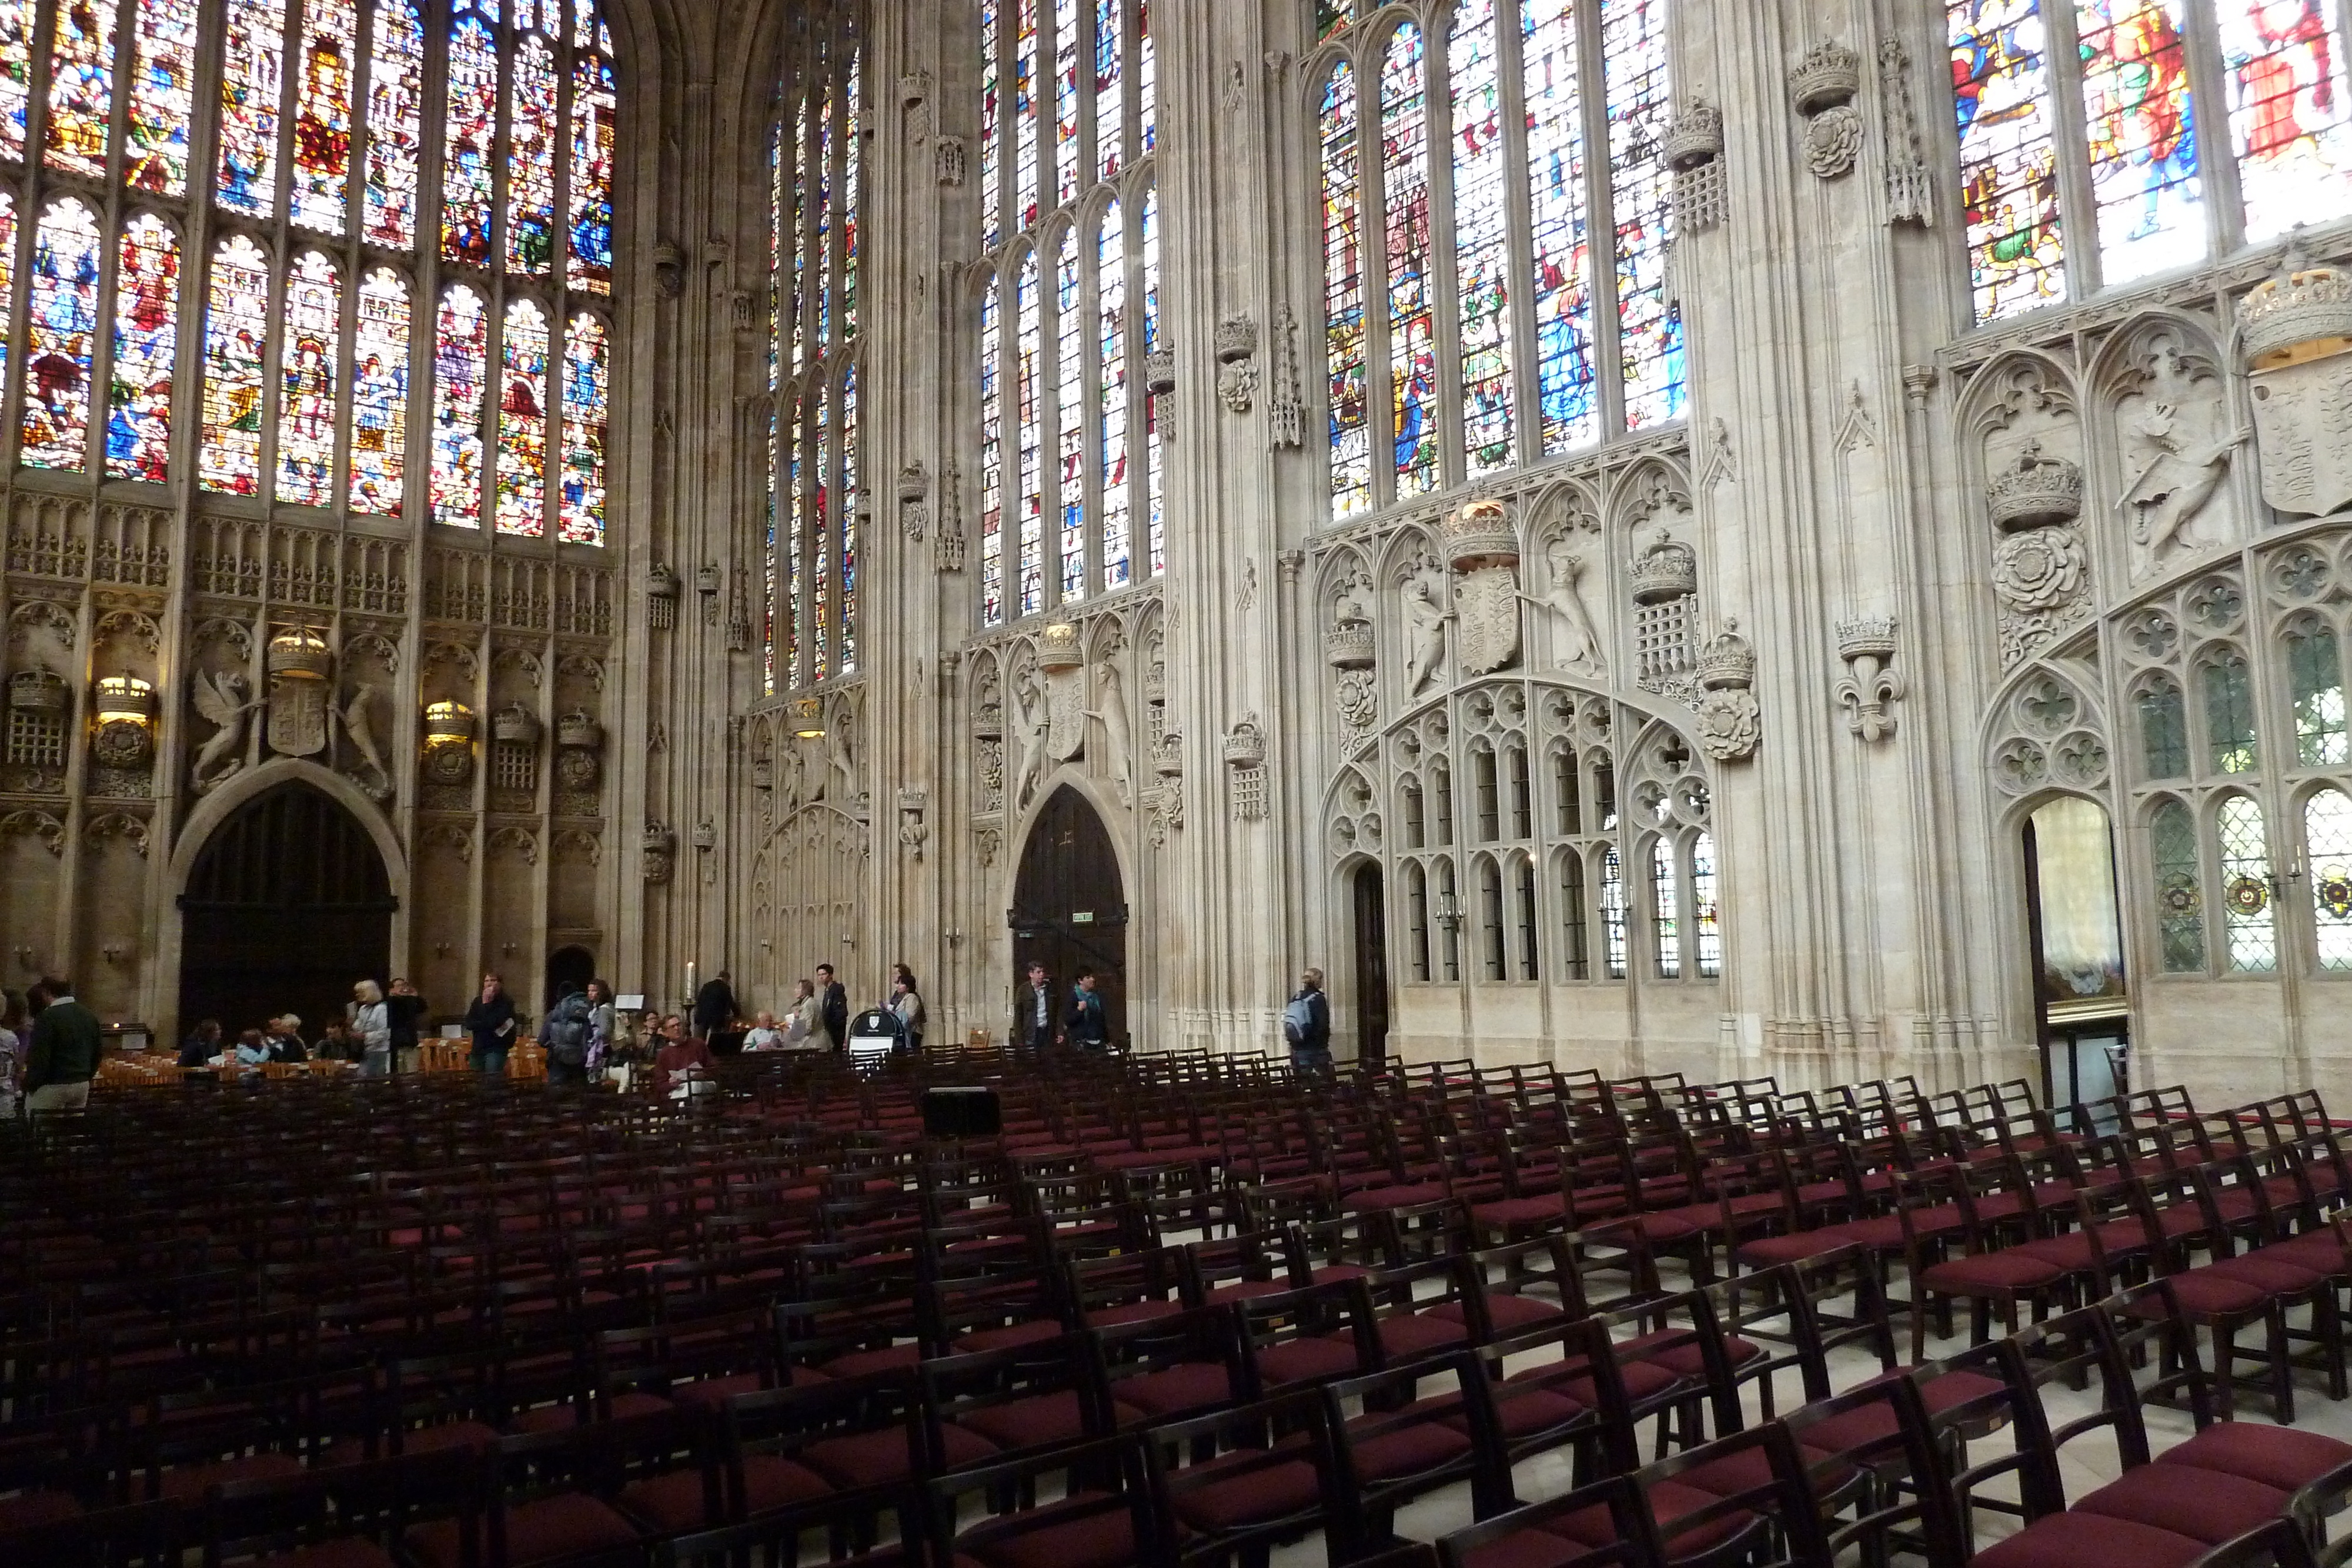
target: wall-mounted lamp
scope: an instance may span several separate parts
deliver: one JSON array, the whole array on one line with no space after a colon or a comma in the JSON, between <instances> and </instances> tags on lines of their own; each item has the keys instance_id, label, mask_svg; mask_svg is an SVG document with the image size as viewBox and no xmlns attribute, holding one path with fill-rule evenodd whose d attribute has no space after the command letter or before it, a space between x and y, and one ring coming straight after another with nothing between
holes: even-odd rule
<instances>
[{"instance_id":1,"label":"wall-mounted lamp","mask_svg":"<svg viewBox=\"0 0 2352 1568\"><path fill-rule=\"evenodd\" d=\"M1449 930L1458 927L1461 920L1460 907L1456 895L1450 893L1439 893L1433 901L1433 913L1438 923Z\"/></svg>"},{"instance_id":2,"label":"wall-mounted lamp","mask_svg":"<svg viewBox=\"0 0 2352 1568\"><path fill-rule=\"evenodd\" d=\"M453 951L452 944L446 942L435 943L435 951L437 957L447 958Z\"/></svg>"},{"instance_id":3,"label":"wall-mounted lamp","mask_svg":"<svg viewBox=\"0 0 2352 1568\"><path fill-rule=\"evenodd\" d=\"M964 939L964 933L958 927L951 927L943 934L946 941L952 947L961 946Z\"/></svg>"},{"instance_id":4,"label":"wall-mounted lamp","mask_svg":"<svg viewBox=\"0 0 2352 1568\"><path fill-rule=\"evenodd\" d=\"M501 944L501 950L504 956L510 958L519 951L519 945L511 940Z\"/></svg>"},{"instance_id":5,"label":"wall-mounted lamp","mask_svg":"<svg viewBox=\"0 0 2352 1568\"><path fill-rule=\"evenodd\" d=\"M117 944L109 944L101 948L102 955L109 966L120 966L127 950L123 946Z\"/></svg>"},{"instance_id":6,"label":"wall-mounted lamp","mask_svg":"<svg viewBox=\"0 0 2352 1568\"><path fill-rule=\"evenodd\" d=\"M822 738L825 734L821 699L814 696L805 696L796 700L793 706L794 734L799 739L811 740Z\"/></svg>"},{"instance_id":7,"label":"wall-mounted lamp","mask_svg":"<svg viewBox=\"0 0 2352 1568\"><path fill-rule=\"evenodd\" d=\"M14 951L15 956L21 967L28 970L36 967L36 950L29 946L19 946Z\"/></svg>"},{"instance_id":8,"label":"wall-mounted lamp","mask_svg":"<svg viewBox=\"0 0 2352 1568\"><path fill-rule=\"evenodd\" d=\"M156 701L152 685L129 674L99 678L95 687L95 720L91 741L94 758L103 767L126 769L146 768L152 756Z\"/></svg>"}]
</instances>

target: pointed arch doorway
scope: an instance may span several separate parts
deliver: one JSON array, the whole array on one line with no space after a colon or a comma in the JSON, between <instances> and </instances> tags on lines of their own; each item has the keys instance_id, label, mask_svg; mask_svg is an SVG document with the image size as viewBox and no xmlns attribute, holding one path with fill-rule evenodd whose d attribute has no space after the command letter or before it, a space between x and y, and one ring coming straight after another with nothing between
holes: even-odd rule
<instances>
[{"instance_id":1,"label":"pointed arch doorway","mask_svg":"<svg viewBox=\"0 0 2352 1568\"><path fill-rule=\"evenodd\" d=\"M328 1019L341 1017L354 983L364 977L382 984L388 978L394 901L385 865L367 829L325 792L303 781L288 781L252 798L219 824L199 851L178 904L183 916L179 1002L183 1028L216 1018L229 1035L289 1011L302 1018L305 1034L315 1040Z\"/></svg>"},{"instance_id":2,"label":"pointed arch doorway","mask_svg":"<svg viewBox=\"0 0 2352 1568\"><path fill-rule=\"evenodd\" d=\"M1042 962L1055 988L1056 1005L1066 1012L1068 996L1078 974L1091 968L1103 998L1108 1030L1115 1041L1128 1039L1125 984L1127 908L1116 852L1099 816L1077 791L1065 785L1049 797L1031 830L1021 858L1010 920L1014 986L1024 984L1029 963Z\"/></svg>"}]
</instances>

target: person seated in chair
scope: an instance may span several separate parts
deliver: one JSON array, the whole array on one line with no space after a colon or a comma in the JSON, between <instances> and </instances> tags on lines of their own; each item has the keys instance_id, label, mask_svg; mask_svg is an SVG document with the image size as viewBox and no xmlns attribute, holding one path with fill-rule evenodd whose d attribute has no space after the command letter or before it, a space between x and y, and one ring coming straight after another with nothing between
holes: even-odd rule
<instances>
[{"instance_id":1,"label":"person seated in chair","mask_svg":"<svg viewBox=\"0 0 2352 1568\"><path fill-rule=\"evenodd\" d=\"M308 1061L310 1053L300 1037L301 1021L298 1016L288 1014L272 1021L267 1042L270 1061L281 1063L297 1063Z\"/></svg>"},{"instance_id":2,"label":"person seated in chair","mask_svg":"<svg viewBox=\"0 0 2352 1568\"><path fill-rule=\"evenodd\" d=\"M651 1074L655 1092L666 1096L677 1092L685 1097L715 1090L716 1062L704 1041L688 1036L681 1019L673 1014L663 1025L662 1043L656 1055Z\"/></svg>"}]
</instances>

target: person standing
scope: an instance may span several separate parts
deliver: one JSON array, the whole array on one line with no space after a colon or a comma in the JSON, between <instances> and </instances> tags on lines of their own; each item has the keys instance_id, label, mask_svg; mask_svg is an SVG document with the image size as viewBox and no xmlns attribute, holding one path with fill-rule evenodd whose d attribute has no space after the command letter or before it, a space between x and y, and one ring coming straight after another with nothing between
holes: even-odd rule
<instances>
[{"instance_id":1,"label":"person standing","mask_svg":"<svg viewBox=\"0 0 2352 1568\"><path fill-rule=\"evenodd\" d=\"M890 1008L899 1022L907 1051L917 1053L921 1050L925 1018L924 1004L915 988L915 979L910 970L901 964L894 978Z\"/></svg>"},{"instance_id":2,"label":"person standing","mask_svg":"<svg viewBox=\"0 0 2352 1568\"><path fill-rule=\"evenodd\" d=\"M1285 1008L1283 1027L1295 1071L1331 1068L1329 1008L1322 988L1323 975L1319 969L1309 967L1301 972L1299 989Z\"/></svg>"},{"instance_id":3,"label":"person standing","mask_svg":"<svg viewBox=\"0 0 2352 1568\"><path fill-rule=\"evenodd\" d=\"M22 1017L22 1004L15 993L0 990L0 1121L14 1121L18 1114L26 1044L23 1032L28 1028Z\"/></svg>"},{"instance_id":4,"label":"person standing","mask_svg":"<svg viewBox=\"0 0 2352 1568\"><path fill-rule=\"evenodd\" d=\"M618 1025L618 1016L610 987L600 978L591 978L586 991L589 1014L589 1043L586 1069L588 1083L594 1084L603 1082L605 1060L615 1040Z\"/></svg>"},{"instance_id":5,"label":"person standing","mask_svg":"<svg viewBox=\"0 0 2352 1568\"><path fill-rule=\"evenodd\" d=\"M538 1039L546 1051L547 1082L551 1087L584 1087L587 1082L587 1067L592 1030L590 1000L583 991L567 991L550 1010L541 1025Z\"/></svg>"},{"instance_id":6,"label":"person standing","mask_svg":"<svg viewBox=\"0 0 2352 1568\"><path fill-rule=\"evenodd\" d=\"M842 1050L846 1038L848 1016L845 988L835 977L834 966L820 963L816 970L817 995L821 1002L821 1019L827 1038L825 1050Z\"/></svg>"},{"instance_id":7,"label":"person standing","mask_svg":"<svg viewBox=\"0 0 2352 1568\"><path fill-rule=\"evenodd\" d=\"M732 992L730 973L723 967L699 988L694 999L692 1014L694 1033L707 1041L728 1030L736 1016L736 1000Z\"/></svg>"},{"instance_id":8,"label":"person standing","mask_svg":"<svg viewBox=\"0 0 2352 1568\"><path fill-rule=\"evenodd\" d=\"M785 1048L811 1051L830 1051L835 1044L827 1031L823 1001L810 979L796 981L793 1015L787 1025L784 1040Z\"/></svg>"},{"instance_id":9,"label":"person standing","mask_svg":"<svg viewBox=\"0 0 2352 1568\"><path fill-rule=\"evenodd\" d=\"M467 1011L463 1026L472 1038L471 1061L478 1071L487 1076L505 1076L509 1053L517 1030L517 1014L511 998L503 991L501 978L494 973L483 976L481 992Z\"/></svg>"},{"instance_id":10,"label":"person standing","mask_svg":"<svg viewBox=\"0 0 2352 1568\"><path fill-rule=\"evenodd\" d=\"M178 1065L184 1068L203 1068L223 1051L222 1027L216 1019L205 1019L201 1020L183 1046L178 1060Z\"/></svg>"},{"instance_id":11,"label":"person standing","mask_svg":"<svg viewBox=\"0 0 2352 1568\"><path fill-rule=\"evenodd\" d=\"M76 999L69 978L44 976L38 989L49 998L33 1023L26 1072L26 1108L31 1114L86 1108L101 1052L100 1022L93 1012Z\"/></svg>"},{"instance_id":12,"label":"person standing","mask_svg":"<svg viewBox=\"0 0 2352 1568\"><path fill-rule=\"evenodd\" d=\"M1043 1051L1056 1042L1058 1019L1055 1009L1053 986L1043 963L1033 961L1027 965L1025 984L1016 991L1014 1009L1014 1039L1034 1051Z\"/></svg>"},{"instance_id":13,"label":"person standing","mask_svg":"<svg viewBox=\"0 0 2352 1568\"><path fill-rule=\"evenodd\" d=\"M372 1078L390 1076L393 1071L394 1051L386 998L373 979L362 979L353 986L355 1007L351 1026L352 1040L359 1046L362 1075Z\"/></svg>"},{"instance_id":14,"label":"person standing","mask_svg":"<svg viewBox=\"0 0 2352 1568\"><path fill-rule=\"evenodd\" d=\"M1069 1042L1089 1051L1101 1052L1108 1049L1109 1042L1107 1016L1102 998L1096 988L1097 977L1091 970L1081 972L1076 980L1066 1025L1066 1034Z\"/></svg>"},{"instance_id":15,"label":"person standing","mask_svg":"<svg viewBox=\"0 0 2352 1568\"><path fill-rule=\"evenodd\" d=\"M395 1071L404 1074L415 1073L419 1066L419 1030L425 1009L423 999L410 980L395 977L384 999L392 1055Z\"/></svg>"}]
</instances>

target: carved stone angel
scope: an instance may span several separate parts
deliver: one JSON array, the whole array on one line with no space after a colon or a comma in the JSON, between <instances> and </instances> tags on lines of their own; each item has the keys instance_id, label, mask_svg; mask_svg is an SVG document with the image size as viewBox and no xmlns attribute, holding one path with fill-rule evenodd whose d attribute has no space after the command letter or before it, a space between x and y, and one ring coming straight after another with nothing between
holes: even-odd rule
<instances>
[{"instance_id":1,"label":"carved stone angel","mask_svg":"<svg viewBox=\"0 0 2352 1568\"><path fill-rule=\"evenodd\" d=\"M210 676L199 671L194 684L194 700L199 715L216 727L215 734L201 747L191 768L191 782L198 794L206 793L243 768L242 751L247 715L262 706L263 698L248 697L246 678L235 670Z\"/></svg>"}]
</instances>

